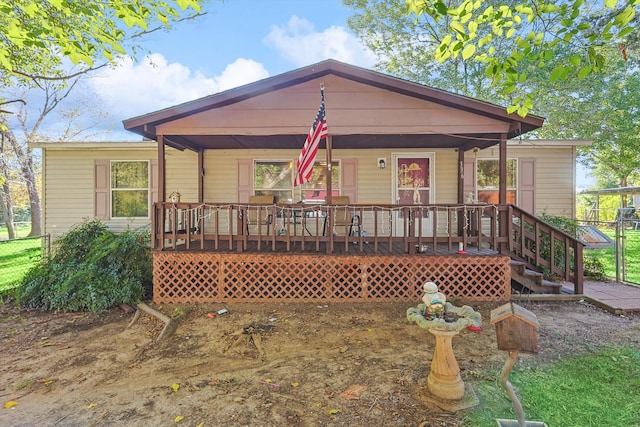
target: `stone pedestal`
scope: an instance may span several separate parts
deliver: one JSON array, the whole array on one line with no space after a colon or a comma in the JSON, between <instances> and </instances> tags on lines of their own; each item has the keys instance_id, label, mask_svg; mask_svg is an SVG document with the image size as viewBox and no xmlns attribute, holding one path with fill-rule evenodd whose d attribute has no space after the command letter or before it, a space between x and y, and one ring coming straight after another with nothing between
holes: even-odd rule
<instances>
[{"instance_id":1,"label":"stone pedestal","mask_svg":"<svg viewBox=\"0 0 640 427\"><path fill-rule=\"evenodd\" d=\"M428 329L435 336L436 342L434 356L431 365L431 371L427 380L428 389L431 394L442 399L455 400L462 399L465 393L465 386L460 376L460 370L452 349L452 340L453 336L457 335L459 331L449 331L434 329Z\"/></svg>"}]
</instances>

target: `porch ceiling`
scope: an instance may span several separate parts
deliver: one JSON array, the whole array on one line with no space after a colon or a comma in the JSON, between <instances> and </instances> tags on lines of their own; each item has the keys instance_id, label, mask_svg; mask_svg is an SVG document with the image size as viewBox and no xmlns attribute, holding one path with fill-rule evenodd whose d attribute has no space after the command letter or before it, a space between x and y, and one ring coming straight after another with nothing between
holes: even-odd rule
<instances>
[{"instance_id":1,"label":"porch ceiling","mask_svg":"<svg viewBox=\"0 0 640 427\"><path fill-rule=\"evenodd\" d=\"M495 145L504 137L513 138L542 126L544 119L533 115L522 118L514 114L507 114L503 107L418 84L373 71L331 60L316 64L203 98L123 121L125 128L146 138L156 140L161 136L166 144L175 148L198 151L217 149L263 149L270 148L299 149L305 141L310 112L317 109L317 80L333 79L334 85L350 85L351 91L338 101L339 94L334 95L332 147L337 149L380 148L456 148L464 151L474 148L484 148ZM336 132L336 122L349 116L350 111L360 115L355 128L350 120ZM280 122L265 120L268 125L259 122L260 117L277 117ZM284 121L288 130L272 131L282 126ZM313 94L304 86L313 83ZM343 108L336 118L336 107ZM373 110L362 112L373 106ZM262 102L263 107L255 107Z\"/></svg>"},{"instance_id":2,"label":"porch ceiling","mask_svg":"<svg viewBox=\"0 0 640 427\"><path fill-rule=\"evenodd\" d=\"M464 151L474 148L482 149L497 144L502 136L498 133L493 134L443 135L416 135L396 134L374 135L332 135L332 149L388 148L395 149L424 148L456 148ZM271 148L286 149L299 149L304 143L307 135L269 135L259 136L237 135L164 135L165 144L181 150L186 149L195 151L204 150L227 149L267 149ZM320 148L325 148L325 141L321 140Z\"/></svg>"}]
</instances>

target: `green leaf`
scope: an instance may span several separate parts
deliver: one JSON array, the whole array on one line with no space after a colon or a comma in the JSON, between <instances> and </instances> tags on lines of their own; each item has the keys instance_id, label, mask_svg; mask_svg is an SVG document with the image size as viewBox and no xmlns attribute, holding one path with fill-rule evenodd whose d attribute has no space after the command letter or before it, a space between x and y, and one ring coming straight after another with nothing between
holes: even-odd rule
<instances>
[{"instance_id":1,"label":"green leaf","mask_svg":"<svg viewBox=\"0 0 640 427\"><path fill-rule=\"evenodd\" d=\"M461 35L467 34L465 32L465 30L464 25L459 21L453 21L452 23L451 21L450 27L452 30Z\"/></svg>"},{"instance_id":2,"label":"green leaf","mask_svg":"<svg viewBox=\"0 0 640 427\"><path fill-rule=\"evenodd\" d=\"M612 9L616 7L617 3L617 0L604 0L604 2L605 6Z\"/></svg>"},{"instance_id":3,"label":"green leaf","mask_svg":"<svg viewBox=\"0 0 640 427\"><path fill-rule=\"evenodd\" d=\"M572 65L576 67L580 65L581 61L581 60L580 56L576 55L572 55L569 60Z\"/></svg>"},{"instance_id":4,"label":"green leaf","mask_svg":"<svg viewBox=\"0 0 640 427\"><path fill-rule=\"evenodd\" d=\"M523 106L522 106L518 108L517 113L520 117L525 118L528 114L530 110L530 109Z\"/></svg>"},{"instance_id":5,"label":"green leaf","mask_svg":"<svg viewBox=\"0 0 640 427\"><path fill-rule=\"evenodd\" d=\"M628 34L629 34L636 30L635 29L631 27L627 27L623 29L617 34L618 39L619 38L622 38Z\"/></svg>"},{"instance_id":6,"label":"green leaf","mask_svg":"<svg viewBox=\"0 0 640 427\"><path fill-rule=\"evenodd\" d=\"M585 77L591 73L592 71L592 67L588 65L586 66L585 66L579 70L578 77L581 79Z\"/></svg>"},{"instance_id":7,"label":"green leaf","mask_svg":"<svg viewBox=\"0 0 640 427\"><path fill-rule=\"evenodd\" d=\"M566 72L564 67L560 65L559 64L552 72L550 76L550 82L554 82L558 80L563 78L562 77Z\"/></svg>"},{"instance_id":8,"label":"green leaf","mask_svg":"<svg viewBox=\"0 0 640 427\"><path fill-rule=\"evenodd\" d=\"M463 60L466 60L472 57L475 52L476 48L474 44L470 43L468 43L463 50L462 55Z\"/></svg>"},{"instance_id":9,"label":"green leaf","mask_svg":"<svg viewBox=\"0 0 640 427\"><path fill-rule=\"evenodd\" d=\"M626 26L632 20L635 15L635 9L632 7L627 7L626 9L619 14L618 14L614 20L614 25L621 27Z\"/></svg>"}]
</instances>

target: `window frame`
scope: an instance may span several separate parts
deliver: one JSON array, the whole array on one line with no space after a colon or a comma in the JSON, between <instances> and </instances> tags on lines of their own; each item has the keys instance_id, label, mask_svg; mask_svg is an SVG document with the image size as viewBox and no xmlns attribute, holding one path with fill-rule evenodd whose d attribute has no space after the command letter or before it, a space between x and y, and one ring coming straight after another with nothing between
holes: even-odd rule
<instances>
[{"instance_id":1,"label":"window frame","mask_svg":"<svg viewBox=\"0 0 640 427\"><path fill-rule=\"evenodd\" d=\"M284 199L284 203L294 203L294 201L302 203L322 203L327 200L313 199L306 199L303 197L304 193L314 189L315 183L309 182L297 187L293 186L295 175L295 161L291 159L252 159L252 182L253 184L252 195L275 195L277 203L283 203L283 199L278 197L275 193L289 191L290 197ZM291 165L291 178L290 187L275 188L270 189L256 186L257 179L256 178L257 165L261 163L264 164L287 163ZM336 180L332 182L332 195L342 195L342 159L332 159L332 176L336 167L338 171ZM314 162L314 170L318 167L326 167L326 159L321 160L317 159ZM322 189L327 189L325 185Z\"/></svg>"},{"instance_id":2,"label":"window frame","mask_svg":"<svg viewBox=\"0 0 640 427\"><path fill-rule=\"evenodd\" d=\"M253 187L252 192L253 195L273 195L278 203L283 203L274 192L288 192L291 197L283 199L292 204L295 191L293 184L294 176L293 177L294 163L291 159L252 159L252 183ZM257 165L260 163L265 164L269 163L273 164L280 163L286 163L290 165L290 182L288 187L280 188L272 188L256 187L257 179L256 180Z\"/></svg>"},{"instance_id":3,"label":"window frame","mask_svg":"<svg viewBox=\"0 0 640 427\"><path fill-rule=\"evenodd\" d=\"M498 202L494 203L482 201L479 196L481 191L484 192L491 192L499 195L499 159L493 158L477 158L475 164L475 200L479 203L497 204ZM498 186L482 187L479 184L480 175L479 172L479 162L483 162L486 161L498 162ZM518 158L507 158L507 163L514 162L515 167L513 171L513 177L512 181L515 186L509 186L509 176L507 176L507 203L517 205L519 197L518 198L519 162ZM513 194L514 201L509 201L509 193ZM507 166L507 174L509 174L509 169Z\"/></svg>"},{"instance_id":4,"label":"window frame","mask_svg":"<svg viewBox=\"0 0 640 427\"><path fill-rule=\"evenodd\" d=\"M151 160L109 160L109 210L109 219L150 219L151 215L150 214L152 204L151 200L152 194ZM146 188L141 187L115 188L113 182L113 168L115 163L139 163L147 165L147 184ZM116 216L115 213L116 204L114 195L118 192L123 192L125 191L146 191L147 195L146 200L146 215L134 216Z\"/></svg>"}]
</instances>

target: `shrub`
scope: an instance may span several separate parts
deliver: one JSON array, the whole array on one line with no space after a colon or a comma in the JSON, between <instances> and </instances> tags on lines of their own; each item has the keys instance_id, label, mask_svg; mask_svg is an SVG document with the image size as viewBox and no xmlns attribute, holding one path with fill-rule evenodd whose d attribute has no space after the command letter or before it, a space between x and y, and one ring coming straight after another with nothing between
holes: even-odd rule
<instances>
[{"instance_id":1,"label":"shrub","mask_svg":"<svg viewBox=\"0 0 640 427\"><path fill-rule=\"evenodd\" d=\"M585 253L583 257L584 265L583 272L584 270L584 276L598 281L603 281L607 279L605 272L605 267L603 262L598 256L593 253Z\"/></svg>"},{"instance_id":2,"label":"shrub","mask_svg":"<svg viewBox=\"0 0 640 427\"><path fill-rule=\"evenodd\" d=\"M150 235L148 231L127 231L117 235L109 231L105 225L99 221L89 220L73 228L56 242L53 254L28 271L16 292L19 303L26 306L43 308L49 310L74 311L90 311L99 312L122 303L136 304L151 291L152 265L148 244Z\"/></svg>"}]
</instances>

